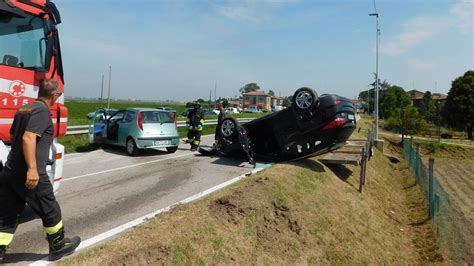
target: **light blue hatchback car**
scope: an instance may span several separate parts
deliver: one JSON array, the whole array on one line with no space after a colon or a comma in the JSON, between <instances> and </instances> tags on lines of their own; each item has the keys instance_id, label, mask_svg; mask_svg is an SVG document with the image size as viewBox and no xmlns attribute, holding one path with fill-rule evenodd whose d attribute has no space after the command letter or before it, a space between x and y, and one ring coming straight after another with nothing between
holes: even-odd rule
<instances>
[{"instance_id":1,"label":"light blue hatchback car","mask_svg":"<svg viewBox=\"0 0 474 266\"><path fill-rule=\"evenodd\" d=\"M89 128L89 143L110 144L125 147L128 154L132 156L138 155L141 149L165 148L170 153L176 152L179 144L179 136L176 123L176 112L149 108L129 108L124 110L119 110L113 114L109 114L103 109L99 109L95 114Z\"/></svg>"}]
</instances>

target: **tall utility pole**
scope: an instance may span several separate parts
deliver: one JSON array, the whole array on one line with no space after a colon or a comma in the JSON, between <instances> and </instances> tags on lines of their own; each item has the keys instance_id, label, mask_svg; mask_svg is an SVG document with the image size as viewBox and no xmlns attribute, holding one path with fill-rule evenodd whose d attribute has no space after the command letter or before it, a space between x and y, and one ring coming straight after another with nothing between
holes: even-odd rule
<instances>
[{"instance_id":1,"label":"tall utility pole","mask_svg":"<svg viewBox=\"0 0 474 266\"><path fill-rule=\"evenodd\" d=\"M102 80L101 91L100 100L101 106L102 108L103 99L103 95L104 81L104 75L102 75Z\"/></svg>"},{"instance_id":2,"label":"tall utility pole","mask_svg":"<svg viewBox=\"0 0 474 266\"><path fill-rule=\"evenodd\" d=\"M370 85L368 85L368 94L367 98L368 110L368 115L370 115Z\"/></svg>"},{"instance_id":3,"label":"tall utility pole","mask_svg":"<svg viewBox=\"0 0 474 266\"><path fill-rule=\"evenodd\" d=\"M378 131L379 123L379 76L378 74L379 56L380 32L379 22L378 17L379 19L379 15L377 12L375 0L374 1L374 13L370 13L369 16L375 16L376 18L376 68L375 81L376 85L375 92L375 121L376 119L375 126L375 138L378 139L378 135L379 129Z\"/></svg>"},{"instance_id":4,"label":"tall utility pole","mask_svg":"<svg viewBox=\"0 0 474 266\"><path fill-rule=\"evenodd\" d=\"M111 66L109 66L109 77L108 96L107 108L110 108L110 99L111 83Z\"/></svg>"},{"instance_id":5,"label":"tall utility pole","mask_svg":"<svg viewBox=\"0 0 474 266\"><path fill-rule=\"evenodd\" d=\"M217 82L215 82L214 98L214 102L216 102L217 98L216 93L217 95Z\"/></svg>"}]
</instances>

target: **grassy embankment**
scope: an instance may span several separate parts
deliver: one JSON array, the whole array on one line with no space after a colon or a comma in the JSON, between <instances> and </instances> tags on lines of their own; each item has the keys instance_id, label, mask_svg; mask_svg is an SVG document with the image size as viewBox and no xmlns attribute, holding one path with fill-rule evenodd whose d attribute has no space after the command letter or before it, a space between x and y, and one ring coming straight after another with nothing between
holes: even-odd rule
<instances>
[{"instance_id":1,"label":"grassy embankment","mask_svg":"<svg viewBox=\"0 0 474 266\"><path fill-rule=\"evenodd\" d=\"M68 125L87 125L91 122L87 117L88 112L93 112L107 104L96 101L66 101L65 105L68 107ZM96 149L97 146L88 144L88 137L86 133L81 135L76 135L66 136L59 139L59 142L65 146L66 153L90 151ZM169 105L157 103L133 102L111 102L110 108L123 109L131 107L138 107L155 108L159 106L167 106L175 109L180 114L186 109L185 105ZM243 113L232 115L232 117L239 118L258 117L269 114L267 113ZM215 126L204 126L203 134L214 134ZM180 137L186 137L186 130L183 128L179 128ZM217 119L217 115L210 115L205 117L208 119ZM186 118L179 116L178 120L183 120Z\"/></svg>"},{"instance_id":2,"label":"grassy embankment","mask_svg":"<svg viewBox=\"0 0 474 266\"><path fill-rule=\"evenodd\" d=\"M145 224L114 239L79 254L63 262L67 265L138 264L274 264L420 264L442 261L444 256L436 244L427 217L423 198L405 163L394 164L376 150L368 165L367 184L362 195L357 191L360 168L351 166L325 166L314 158L292 163L277 164L262 172L196 202L178 207L149 221ZM354 137L362 136L371 122L361 121L362 130Z\"/></svg>"}]
</instances>

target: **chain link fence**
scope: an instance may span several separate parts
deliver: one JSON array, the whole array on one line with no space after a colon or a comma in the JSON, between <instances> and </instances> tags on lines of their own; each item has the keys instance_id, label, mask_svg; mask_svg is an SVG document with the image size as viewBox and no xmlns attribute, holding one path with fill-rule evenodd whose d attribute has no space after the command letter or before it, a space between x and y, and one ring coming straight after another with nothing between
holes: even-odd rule
<instances>
[{"instance_id":1,"label":"chain link fence","mask_svg":"<svg viewBox=\"0 0 474 266\"><path fill-rule=\"evenodd\" d=\"M423 162L419 147L414 148L410 140L405 139L403 144L405 160L408 160L410 169L414 174L418 185L419 185L428 205L429 216L435 233L437 237L449 253L449 259L456 264L470 264L474 263L474 226L471 221L466 218L462 212L451 203L450 196L443 187L434 174L434 159L430 158L427 165Z\"/></svg>"}]
</instances>

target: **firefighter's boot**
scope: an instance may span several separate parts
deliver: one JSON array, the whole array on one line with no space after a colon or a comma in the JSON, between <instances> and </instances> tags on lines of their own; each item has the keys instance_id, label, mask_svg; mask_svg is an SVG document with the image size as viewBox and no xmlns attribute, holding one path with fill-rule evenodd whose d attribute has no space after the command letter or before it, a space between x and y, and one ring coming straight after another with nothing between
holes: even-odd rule
<instances>
[{"instance_id":1,"label":"firefighter's boot","mask_svg":"<svg viewBox=\"0 0 474 266\"><path fill-rule=\"evenodd\" d=\"M0 264L3 264L3 259L6 252L6 246L4 245L0 245Z\"/></svg>"},{"instance_id":2,"label":"firefighter's boot","mask_svg":"<svg viewBox=\"0 0 474 266\"><path fill-rule=\"evenodd\" d=\"M49 243L49 260L54 261L71 254L74 252L81 242L80 237L76 236L72 237L73 238L68 238L64 236L64 229L62 228L56 233L51 235L47 234L47 239Z\"/></svg>"}]
</instances>

